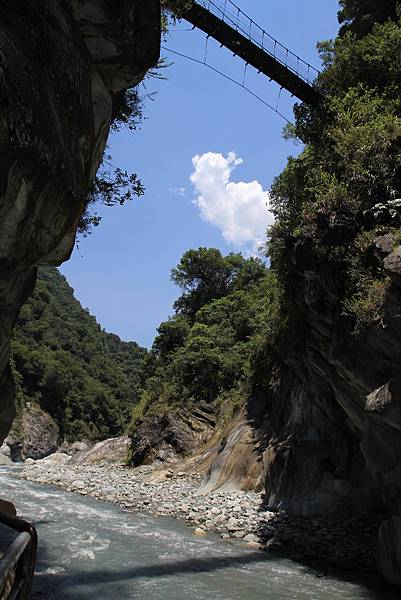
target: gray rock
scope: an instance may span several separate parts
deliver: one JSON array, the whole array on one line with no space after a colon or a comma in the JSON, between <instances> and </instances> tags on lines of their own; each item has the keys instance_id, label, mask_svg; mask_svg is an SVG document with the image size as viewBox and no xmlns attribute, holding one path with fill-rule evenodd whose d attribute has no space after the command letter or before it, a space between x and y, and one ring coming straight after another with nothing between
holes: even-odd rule
<instances>
[{"instance_id":1,"label":"gray rock","mask_svg":"<svg viewBox=\"0 0 401 600\"><path fill-rule=\"evenodd\" d=\"M389 274L397 277L401 275L401 246L397 248L397 249L384 259L384 266L386 270Z\"/></svg>"},{"instance_id":2,"label":"gray rock","mask_svg":"<svg viewBox=\"0 0 401 600\"><path fill-rule=\"evenodd\" d=\"M248 534L243 537L244 541L249 542L259 542L259 539L257 535L253 534Z\"/></svg>"},{"instance_id":3,"label":"gray rock","mask_svg":"<svg viewBox=\"0 0 401 600\"><path fill-rule=\"evenodd\" d=\"M31 402L27 402L23 408L22 412L10 433L6 441L10 448L11 458L15 461L24 460L28 458L36 459L40 459L53 453L57 450L59 439L59 429L57 425L50 415L44 411L35 403Z\"/></svg>"},{"instance_id":4,"label":"gray rock","mask_svg":"<svg viewBox=\"0 0 401 600\"><path fill-rule=\"evenodd\" d=\"M392 253L394 244L394 236L391 234L384 234L386 235L379 236L373 241L376 247L382 255L386 256Z\"/></svg>"},{"instance_id":5,"label":"gray rock","mask_svg":"<svg viewBox=\"0 0 401 600\"><path fill-rule=\"evenodd\" d=\"M210 514L216 515L220 515L221 513L221 509L217 507L212 507L210 511L212 513Z\"/></svg>"},{"instance_id":6,"label":"gray rock","mask_svg":"<svg viewBox=\"0 0 401 600\"><path fill-rule=\"evenodd\" d=\"M242 530L235 530L237 531L233 531L231 534L232 537L238 539L244 538L246 534L246 532Z\"/></svg>"},{"instance_id":7,"label":"gray rock","mask_svg":"<svg viewBox=\"0 0 401 600\"><path fill-rule=\"evenodd\" d=\"M75 480L72 482L72 486L75 488L80 489L84 489L86 484L85 483L83 480Z\"/></svg>"},{"instance_id":8,"label":"gray rock","mask_svg":"<svg viewBox=\"0 0 401 600\"><path fill-rule=\"evenodd\" d=\"M43 462L55 464L64 464L70 461L70 455L60 452L56 452L52 454L51 454L43 459L42 460Z\"/></svg>"},{"instance_id":9,"label":"gray rock","mask_svg":"<svg viewBox=\"0 0 401 600\"><path fill-rule=\"evenodd\" d=\"M4 442L0 448L0 454L10 457L11 456L11 452L10 448L6 442Z\"/></svg>"},{"instance_id":10,"label":"gray rock","mask_svg":"<svg viewBox=\"0 0 401 600\"><path fill-rule=\"evenodd\" d=\"M87 450L77 452L71 459L71 464L91 464L102 461L108 461L112 462L117 461L125 461L127 458L129 450L131 446L131 440L126 436L120 436L122 437L110 438L97 443Z\"/></svg>"}]
</instances>

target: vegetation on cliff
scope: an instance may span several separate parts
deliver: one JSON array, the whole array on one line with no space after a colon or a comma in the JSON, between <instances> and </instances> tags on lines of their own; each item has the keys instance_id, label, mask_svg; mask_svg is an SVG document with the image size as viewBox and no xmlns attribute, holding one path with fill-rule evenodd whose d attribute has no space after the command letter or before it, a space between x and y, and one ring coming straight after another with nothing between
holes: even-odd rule
<instances>
[{"instance_id":1,"label":"vegetation on cliff","mask_svg":"<svg viewBox=\"0 0 401 600\"><path fill-rule=\"evenodd\" d=\"M136 173L129 172L114 164L112 157L106 150L95 178L88 192L86 203L79 224L79 232L86 237L91 234L93 227L97 227L101 222L102 218L96 211L96 206L103 205L108 207L118 205L122 205L143 195L145 191L144 185ZM116 132L125 127L131 131L135 131L140 128L144 115L144 102L146 98L151 96L143 86L141 91L140 86L134 85L119 95L114 104L111 128L112 132ZM181 17L191 4L191 0L161 0L161 33L166 33L169 27L169 22ZM157 65L148 71L146 78L162 78L161 71L166 65L164 59L160 59Z\"/></svg>"},{"instance_id":2,"label":"vegetation on cliff","mask_svg":"<svg viewBox=\"0 0 401 600\"><path fill-rule=\"evenodd\" d=\"M172 280L184 291L174 304L175 315L160 325L152 349L147 357L141 374L142 386L141 400L134 411L134 426L138 419L182 407L192 408L203 402L218 404L228 398L230 406L243 401L252 385L252 357L272 324L275 312L278 289L274 274L268 270L262 261L256 258L245 259L241 254L222 255L219 250L211 248L199 248L185 253L177 267L172 270Z\"/></svg>"},{"instance_id":3,"label":"vegetation on cliff","mask_svg":"<svg viewBox=\"0 0 401 600\"><path fill-rule=\"evenodd\" d=\"M104 332L93 316L76 300L65 278L54 267L40 270L35 292L29 301L21 310L12 338L12 361L17 388L17 402L20 410L26 401L36 402L55 419L60 428L61 436L69 440L84 438L95 440L121 434L129 420L132 408L137 400L138 376L141 364L147 352L133 342L124 342L116 335Z\"/></svg>"},{"instance_id":4,"label":"vegetation on cliff","mask_svg":"<svg viewBox=\"0 0 401 600\"><path fill-rule=\"evenodd\" d=\"M290 313L299 305L295 296L302 271L307 267L318 272L323 278L328 276L338 298L338 315L348 319L354 334L360 335L371 324L380 322L382 306L389 283L374 242L380 236L391 233L395 246L400 239L401 211L401 4L393 0L384 2L343 0L339 17L342 27L336 40L319 44L325 68L317 83L325 98L325 105L317 109L302 105L296 109L296 126L287 130L287 135L300 138L306 147L299 157L290 159L286 168L273 184L272 201L276 222L270 232L268 248L273 267L285 290L283 310Z\"/></svg>"}]
</instances>

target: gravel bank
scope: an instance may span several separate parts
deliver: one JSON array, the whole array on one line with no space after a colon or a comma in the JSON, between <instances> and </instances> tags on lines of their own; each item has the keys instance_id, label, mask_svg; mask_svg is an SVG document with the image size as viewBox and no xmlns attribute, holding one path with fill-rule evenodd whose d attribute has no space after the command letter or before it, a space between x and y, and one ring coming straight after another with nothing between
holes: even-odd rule
<instances>
[{"instance_id":1,"label":"gravel bank","mask_svg":"<svg viewBox=\"0 0 401 600\"><path fill-rule=\"evenodd\" d=\"M194 530L194 535L205 535L209 531L218 531L223 539L240 541L251 547L275 552L320 568L335 568L359 573L375 571L375 553L378 528L383 517L379 515L347 515L337 513L323 517L303 517L271 512L263 507L260 494L249 492L218 492L202 495L198 493L201 476L169 471L156 475L148 468L130 469L118 464L102 463L94 465L70 465L60 456L59 460L47 459L26 464L17 476L37 483L55 485L65 490L111 502L130 510L148 512L156 516L169 516L185 520Z\"/></svg>"}]
</instances>

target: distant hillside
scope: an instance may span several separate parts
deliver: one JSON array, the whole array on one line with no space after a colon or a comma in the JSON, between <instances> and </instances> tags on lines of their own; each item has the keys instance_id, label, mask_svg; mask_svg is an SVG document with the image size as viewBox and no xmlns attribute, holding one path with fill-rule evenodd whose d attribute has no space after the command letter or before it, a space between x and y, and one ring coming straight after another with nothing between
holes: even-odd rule
<instances>
[{"instance_id":1,"label":"distant hillside","mask_svg":"<svg viewBox=\"0 0 401 600\"><path fill-rule=\"evenodd\" d=\"M52 416L59 426L61 436L68 440L87 438L94 440L121 434L129 421L132 409L137 400L138 371L147 351L133 342L124 342L115 334L106 333L97 322L73 295L73 290L63 276L54 268L40 270L36 289L31 299L22 309L16 326L12 342L12 359L17 388L17 401L20 409L26 401L34 401Z\"/></svg>"}]
</instances>

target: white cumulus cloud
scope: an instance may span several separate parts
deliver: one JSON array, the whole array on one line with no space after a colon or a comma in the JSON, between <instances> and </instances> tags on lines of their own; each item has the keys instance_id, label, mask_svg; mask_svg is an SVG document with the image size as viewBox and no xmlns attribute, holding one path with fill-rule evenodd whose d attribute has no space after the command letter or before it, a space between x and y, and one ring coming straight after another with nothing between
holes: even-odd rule
<instances>
[{"instance_id":1,"label":"white cumulus cloud","mask_svg":"<svg viewBox=\"0 0 401 600\"><path fill-rule=\"evenodd\" d=\"M265 238L266 227L273 223L273 217L269 209L269 192L264 190L258 181L246 182L237 182L231 181L232 170L243 162L241 158L237 158L234 152L230 152L226 157L219 153L209 152L202 155L195 155L192 160L194 170L190 178L195 189L197 196L194 202L199 208L201 216L204 220L217 226L221 231L226 242L235 246L250 246L254 252Z\"/></svg>"}]
</instances>

